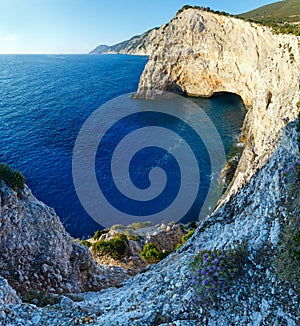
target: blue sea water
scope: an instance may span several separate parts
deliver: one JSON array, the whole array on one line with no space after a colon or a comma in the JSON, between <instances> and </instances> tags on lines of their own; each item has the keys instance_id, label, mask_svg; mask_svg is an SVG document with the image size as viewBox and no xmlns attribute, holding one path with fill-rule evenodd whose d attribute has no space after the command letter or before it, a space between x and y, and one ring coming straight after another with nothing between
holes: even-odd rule
<instances>
[{"instance_id":1,"label":"blue sea water","mask_svg":"<svg viewBox=\"0 0 300 326\"><path fill-rule=\"evenodd\" d=\"M100 226L90 218L81 205L77 197L73 183L72 174L72 154L76 138L80 129L85 121L93 111L106 102L120 95L135 91L141 74L148 59L147 57L116 55L0 55L0 160L21 171L25 174L27 183L38 198L54 208L68 231L73 237L82 237L90 235ZM222 138L227 154L237 138L244 118L245 110L240 98L231 94L227 94L209 99L198 99L194 100L209 116L216 126Z\"/></svg>"}]
</instances>

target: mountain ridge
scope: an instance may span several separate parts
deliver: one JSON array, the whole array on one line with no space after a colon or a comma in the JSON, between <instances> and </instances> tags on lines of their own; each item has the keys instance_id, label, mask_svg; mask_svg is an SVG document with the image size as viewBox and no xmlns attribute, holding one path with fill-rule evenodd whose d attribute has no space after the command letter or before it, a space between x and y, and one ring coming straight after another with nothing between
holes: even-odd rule
<instances>
[{"instance_id":1,"label":"mountain ridge","mask_svg":"<svg viewBox=\"0 0 300 326\"><path fill-rule=\"evenodd\" d=\"M266 22L281 23L288 22L292 23L296 22L300 22L300 2L297 0L283 0L267 5L258 8L242 14L238 15L240 17L254 20L260 22Z\"/></svg>"},{"instance_id":2,"label":"mountain ridge","mask_svg":"<svg viewBox=\"0 0 300 326\"><path fill-rule=\"evenodd\" d=\"M140 35L136 35L127 40L121 42L110 46L106 45L100 45L93 49L89 54L121 54L144 55L149 55L150 49L149 51L150 46L152 49L152 40L155 38L158 27L154 27L156 28L151 29Z\"/></svg>"}]
</instances>

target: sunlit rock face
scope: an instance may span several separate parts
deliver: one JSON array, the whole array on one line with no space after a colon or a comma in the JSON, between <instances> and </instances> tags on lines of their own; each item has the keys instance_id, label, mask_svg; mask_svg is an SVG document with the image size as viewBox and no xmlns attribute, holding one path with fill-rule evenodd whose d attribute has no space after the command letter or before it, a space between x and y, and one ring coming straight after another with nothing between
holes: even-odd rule
<instances>
[{"instance_id":1,"label":"sunlit rock face","mask_svg":"<svg viewBox=\"0 0 300 326\"><path fill-rule=\"evenodd\" d=\"M272 154L277 146L283 128L289 121L293 121L297 116L299 110L297 105L299 94L299 50L297 37L286 35L276 35L268 28L231 17L223 16L197 9L187 9L180 13L168 24L163 26L157 31L161 34L156 36L156 47L153 51L142 75L139 85L137 96L149 98L153 89L158 90L181 92L193 96L210 96L218 92L232 92L240 95L248 109L243 128L244 140L246 146L235 175L234 181L228 189L225 199L234 193L246 183L257 169L261 167Z\"/></svg>"}]
</instances>

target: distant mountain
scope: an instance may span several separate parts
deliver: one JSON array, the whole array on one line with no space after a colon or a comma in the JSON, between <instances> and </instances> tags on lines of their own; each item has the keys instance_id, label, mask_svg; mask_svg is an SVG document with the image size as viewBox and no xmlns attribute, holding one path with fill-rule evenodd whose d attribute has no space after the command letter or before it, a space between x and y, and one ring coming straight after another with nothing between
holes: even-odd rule
<instances>
[{"instance_id":1,"label":"distant mountain","mask_svg":"<svg viewBox=\"0 0 300 326\"><path fill-rule=\"evenodd\" d=\"M100 45L98 46L93 50L89 53L103 53L109 49L111 47L107 45Z\"/></svg>"},{"instance_id":2,"label":"distant mountain","mask_svg":"<svg viewBox=\"0 0 300 326\"><path fill-rule=\"evenodd\" d=\"M239 15L241 17L254 20L255 21L269 23L267 22L280 23L289 22L291 23L300 22L300 0L286 0L273 3Z\"/></svg>"},{"instance_id":3,"label":"distant mountain","mask_svg":"<svg viewBox=\"0 0 300 326\"><path fill-rule=\"evenodd\" d=\"M153 47L157 42L158 28L154 28L140 35L135 36L130 39L114 45L110 46L104 45L100 45L90 52L92 54L122 54L145 55L149 55Z\"/></svg>"}]
</instances>

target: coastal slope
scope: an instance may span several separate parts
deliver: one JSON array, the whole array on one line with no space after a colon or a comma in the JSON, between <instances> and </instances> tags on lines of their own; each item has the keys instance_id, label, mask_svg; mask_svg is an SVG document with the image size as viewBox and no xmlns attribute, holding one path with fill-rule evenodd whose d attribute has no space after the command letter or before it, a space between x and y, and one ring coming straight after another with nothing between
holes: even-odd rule
<instances>
[{"instance_id":1,"label":"coastal slope","mask_svg":"<svg viewBox=\"0 0 300 326\"><path fill-rule=\"evenodd\" d=\"M105 45L99 45L89 53L91 54L120 54L139 55L143 55L147 56L152 52L154 48L157 43L157 38L160 34L158 28L154 28L140 35L135 36L130 39L117 44L111 46Z\"/></svg>"},{"instance_id":2,"label":"coastal slope","mask_svg":"<svg viewBox=\"0 0 300 326\"><path fill-rule=\"evenodd\" d=\"M284 1L279 1L256 9L239 15L240 16L248 19L252 19L256 21L271 22L278 22L282 23L289 22L300 22L300 4L298 0L286 0Z\"/></svg>"}]
</instances>

